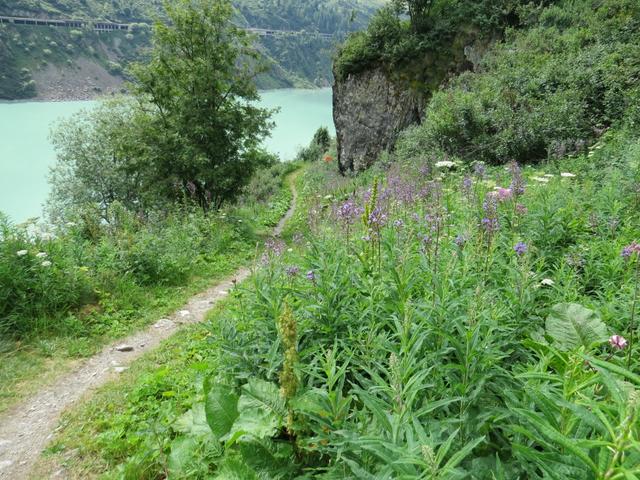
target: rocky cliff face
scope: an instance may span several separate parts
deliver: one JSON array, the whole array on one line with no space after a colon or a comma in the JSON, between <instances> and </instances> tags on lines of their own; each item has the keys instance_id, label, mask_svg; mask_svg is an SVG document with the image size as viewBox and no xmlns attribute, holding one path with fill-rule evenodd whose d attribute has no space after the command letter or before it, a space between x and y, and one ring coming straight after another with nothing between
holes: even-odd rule
<instances>
[{"instance_id":1,"label":"rocky cliff face","mask_svg":"<svg viewBox=\"0 0 640 480\"><path fill-rule=\"evenodd\" d=\"M338 144L338 159L341 173L362 171L375 162L382 151L393 148L400 132L408 126L419 122L424 101L410 88L398 81L392 79L379 68L361 73L349 75L345 80L336 80L333 90L333 112Z\"/></svg>"}]
</instances>

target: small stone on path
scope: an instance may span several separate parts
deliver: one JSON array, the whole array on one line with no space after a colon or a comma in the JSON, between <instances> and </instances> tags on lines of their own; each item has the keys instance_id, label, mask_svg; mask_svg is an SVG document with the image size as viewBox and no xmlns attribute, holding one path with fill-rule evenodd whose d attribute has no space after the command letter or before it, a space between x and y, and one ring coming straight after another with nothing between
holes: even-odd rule
<instances>
[{"instance_id":1,"label":"small stone on path","mask_svg":"<svg viewBox=\"0 0 640 480\"><path fill-rule=\"evenodd\" d=\"M134 350L134 347L130 345L122 344L123 345L116 346L115 349L116 351L123 352L129 352Z\"/></svg>"},{"instance_id":2,"label":"small stone on path","mask_svg":"<svg viewBox=\"0 0 640 480\"><path fill-rule=\"evenodd\" d=\"M156 328L171 328L175 326L174 322L168 319L164 318L159 320L154 324L155 329Z\"/></svg>"},{"instance_id":3,"label":"small stone on path","mask_svg":"<svg viewBox=\"0 0 640 480\"><path fill-rule=\"evenodd\" d=\"M117 373L122 373L126 371L130 367L117 366L119 367L114 367L114 371Z\"/></svg>"},{"instance_id":4,"label":"small stone on path","mask_svg":"<svg viewBox=\"0 0 640 480\"><path fill-rule=\"evenodd\" d=\"M190 315L190 311L186 310L182 310L177 313L182 317L185 317Z\"/></svg>"},{"instance_id":5,"label":"small stone on path","mask_svg":"<svg viewBox=\"0 0 640 480\"><path fill-rule=\"evenodd\" d=\"M5 461L0 461L0 471L5 468L9 467L10 466L13 464L13 461L7 460Z\"/></svg>"}]
</instances>

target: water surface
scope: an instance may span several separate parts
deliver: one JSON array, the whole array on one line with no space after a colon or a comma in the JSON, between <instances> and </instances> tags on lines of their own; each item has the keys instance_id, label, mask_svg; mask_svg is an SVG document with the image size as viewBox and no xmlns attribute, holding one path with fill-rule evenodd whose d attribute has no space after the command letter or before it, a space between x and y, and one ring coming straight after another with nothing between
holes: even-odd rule
<instances>
[{"instance_id":1,"label":"water surface","mask_svg":"<svg viewBox=\"0 0 640 480\"><path fill-rule=\"evenodd\" d=\"M50 128L54 122L71 116L82 109L92 107L96 102L34 102L0 103L0 211L8 215L13 222L21 222L31 217L40 216L49 191L47 178L49 169L55 162L55 153L49 139ZM273 117L276 124L271 137L266 140L265 147L285 160L292 160L301 146L308 144L316 129L322 126L329 127L333 134L331 89L309 90L286 89L262 92L262 105L269 108L280 108L280 112Z\"/></svg>"}]
</instances>

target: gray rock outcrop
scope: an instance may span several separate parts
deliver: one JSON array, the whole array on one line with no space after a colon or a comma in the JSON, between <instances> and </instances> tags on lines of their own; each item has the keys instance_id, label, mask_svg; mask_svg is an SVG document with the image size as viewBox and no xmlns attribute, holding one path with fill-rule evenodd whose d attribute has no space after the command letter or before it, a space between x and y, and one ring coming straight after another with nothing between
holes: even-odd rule
<instances>
[{"instance_id":1,"label":"gray rock outcrop","mask_svg":"<svg viewBox=\"0 0 640 480\"><path fill-rule=\"evenodd\" d=\"M342 173L358 172L367 168L376 161L380 153L393 148L401 131L407 127L420 121L424 99L404 82L391 79L382 69L375 69L356 74L351 74L343 80L337 78L333 88L333 112L338 144L338 162Z\"/></svg>"}]
</instances>

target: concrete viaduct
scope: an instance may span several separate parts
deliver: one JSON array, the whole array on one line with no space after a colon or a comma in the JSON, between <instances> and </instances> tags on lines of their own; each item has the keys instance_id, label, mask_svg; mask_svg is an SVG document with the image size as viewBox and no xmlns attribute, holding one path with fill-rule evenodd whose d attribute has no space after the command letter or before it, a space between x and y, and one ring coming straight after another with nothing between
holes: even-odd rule
<instances>
[{"instance_id":1,"label":"concrete viaduct","mask_svg":"<svg viewBox=\"0 0 640 480\"><path fill-rule=\"evenodd\" d=\"M0 15L0 24L8 24L34 26L51 26L65 28L92 28L97 32L103 32L126 31L130 30L132 24L127 24L102 21L81 20L67 19L49 19L25 17L4 16ZM333 38L332 34L312 32L254 28L244 28L248 32L263 37L309 36L318 38L329 39Z\"/></svg>"}]
</instances>

